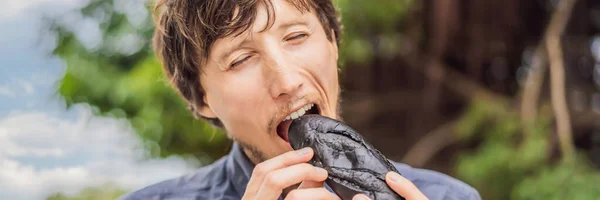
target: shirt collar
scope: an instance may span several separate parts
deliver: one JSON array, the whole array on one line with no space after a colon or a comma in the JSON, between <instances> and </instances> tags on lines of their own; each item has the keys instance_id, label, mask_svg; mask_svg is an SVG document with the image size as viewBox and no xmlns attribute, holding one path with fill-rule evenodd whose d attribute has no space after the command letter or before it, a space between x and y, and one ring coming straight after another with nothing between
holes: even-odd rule
<instances>
[{"instance_id":1,"label":"shirt collar","mask_svg":"<svg viewBox=\"0 0 600 200\"><path fill-rule=\"evenodd\" d=\"M230 178L232 182L234 188L238 194L243 195L245 191L253 170L254 166L242 150L237 142L234 142L229 156L227 162L227 170Z\"/></svg>"}]
</instances>

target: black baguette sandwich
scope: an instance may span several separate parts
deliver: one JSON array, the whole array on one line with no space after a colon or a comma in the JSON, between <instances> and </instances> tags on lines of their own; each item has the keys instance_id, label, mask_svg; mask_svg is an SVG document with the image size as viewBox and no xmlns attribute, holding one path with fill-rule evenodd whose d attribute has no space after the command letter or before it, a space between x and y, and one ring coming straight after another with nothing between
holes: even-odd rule
<instances>
[{"instance_id":1,"label":"black baguette sandwich","mask_svg":"<svg viewBox=\"0 0 600 200\"><path fill-rule=\"evenodd\" d=\"M364 140L362 136L350 127L339 121L326 117L318 115L304 115L292 121L289 130L289 141L293 149L297 150L306 147L311 147L315 153L309 163L315 166L323 168L328 171L328 177L326 183L343 200L349 200L358 193L362 193L374 200L404 200L404 198L395 193L385 182L385 175L390 171L398 172L393 165L376 149Z\"/></svg>"}]
</instances>

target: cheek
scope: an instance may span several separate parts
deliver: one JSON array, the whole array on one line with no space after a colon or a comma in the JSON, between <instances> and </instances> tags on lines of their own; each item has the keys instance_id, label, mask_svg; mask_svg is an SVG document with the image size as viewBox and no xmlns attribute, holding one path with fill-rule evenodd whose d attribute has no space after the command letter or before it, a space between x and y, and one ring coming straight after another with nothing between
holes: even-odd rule
<instances>
[{"instance_id":1,"label":"cheek","mask_svg":"<svg viewBox=\"0 0 600 200\"><path fill-rule=\"evenodd\" d=\"M326 38L323 33L323 35L308 41L297 51L298 60L303 63L303 65L320 84L326 84L321 87L326 87L330 92L334 92L336 86L338 82L337 63L335 52L333 46Z\"/></svg>"},{"instance_id":2,"label":"cheek","mask_svg":"<svg viewBox=\"0 0 600 200\"><path fill-rule=\"evenodd\" d=\"M212 96L211 101L214 110L226 127L233 134L240 134L249 131L256 131L261 128L259 125L264 124L261 113L261 104L264 103L265 92L264 87L261 86L261 82L257 75L255 70L243 70L236 74L223 75L214 80L211 80L211 88L209 97Z\"/></svg>"},{"instance_id":3,"label":"cheek","mask_svg":"<svg viewBox=\"0 0 600 200\"><path fill-rule=\"evenodd\" d=\"M207 96L211 107L215 113L226 126L240 123L239 119L243 118L243 116L239 116L245 112L238 112L243 111L253 108L248 104L251 104L252 97L249 93L255 86L250 82L243 82L243 79L237 79L230 76L221 76L217 77L213 76L211 80L207 80Z\"/></svg>"}]
</instances>

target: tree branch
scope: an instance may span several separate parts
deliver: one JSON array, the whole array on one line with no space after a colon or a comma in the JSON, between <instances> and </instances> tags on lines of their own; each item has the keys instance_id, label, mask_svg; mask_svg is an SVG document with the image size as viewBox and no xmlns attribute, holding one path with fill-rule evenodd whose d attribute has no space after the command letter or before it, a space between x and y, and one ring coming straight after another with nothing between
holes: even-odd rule
<instances>
[{"instance_id":1,"label":"tree branch","mask_svg":"<svg viewBox=\"0 0 600 200\"><path fill-rule=\"evenodd\" d=\"M571 134L571 125L569 117L569 113L566 101L565 86L565 80L563 54L560 38L568 21L570 14L575 3L575 0L563 0L559 2L556 12L557 20L556 24L550 24L549 31L545 43L548 54L550 66L551 94L551 99L554 112L556 117L558 138L563 156L563 158L568 159L572 158L574 151L574 147Z\"/></svg>"},{"instance_id":2,"label":"tree branch","mask_svg":"<svg viewBox=\"0 0 600 200\"><path fill-rule=\"evenodd\" d=\"M484 99L489 102L495 104L506 104L510 102L509 98L503 95L490 90L484 86L477 82L469 78L454 70L450 67L438 61L436 64L440 65L440 68L444 70L444 78L445 79L441 80L443 85L452 92L457 95L461 98L468 102L475 99ZM408 68L424 74L427 79L434 80L438 79L439 73L426 70L418 65L416 60L425 58L418 57L413 55L415 57L411 58L404 57L404 60L408 62L407 66Z\"/></svg>"},{"instance_id":3,"label":"tree branch","mask_svg":"<svg viewBox=\"0 0 600 200\"><path fill-rule=\"evenodd\" d=\"M531 68L530 66L529 72L525 81L521 103L521 117L525 123L532 123L535 121L538 110L538 104L541 89L545 73L546 73L546 61L547 57L542 43L536 47L531 63Z\"/></svg>"},{"instance_id":4,"label":"tree branch","mask_svg":"<svg viewBox=\"0 0 600 200\"><path fill-rule=\"evenodd\" d=\"M403 158L402 162L410 165L414 167L420 167L424 166L427 162L441 150L447 146L455 142L457 139L453 133L457 120L447 123L428 133L423 137L414 145L408 151Z\"/></svg>"},{"instance_id":5,"label":"tree branch","mask_svg":"<svg viewBox=\"0 0 600 200\"><path fill-rule=\"evenodd\" d=\"M525 81L521 103L521 115L525 123L531 123L535 121L538 111L538 103L541 89L547 68L547 55L545 49L547 49L547 40L554 35L560 36L564 30L568 21L572 9L574 4L575 0L564 0L559 2L555 11L552 15L548 26L544 34L544 38L536 48L532 60L530 70Z\"/></svg>"}]
</instances>

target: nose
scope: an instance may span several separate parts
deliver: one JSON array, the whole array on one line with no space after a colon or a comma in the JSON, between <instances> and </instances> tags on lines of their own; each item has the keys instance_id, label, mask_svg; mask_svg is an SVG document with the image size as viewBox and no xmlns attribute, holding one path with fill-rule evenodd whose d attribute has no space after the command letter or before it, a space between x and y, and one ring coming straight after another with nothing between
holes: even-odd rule
<instances>
[{"instance_id":1,"label":"nose","mask_svg":"<svg viewBox=\"0 0 600 200\"><path fill-rule=\"evenodd\" d=\"M267 81L266 81L269 92L272 98L280 98L295 95L302 86L303 85L299 68L296 63L290 61L284 54L279 51L272 51L268 56L264 56L264 60L265 66L264 70Z\"/></svg>"}]
</instances>

